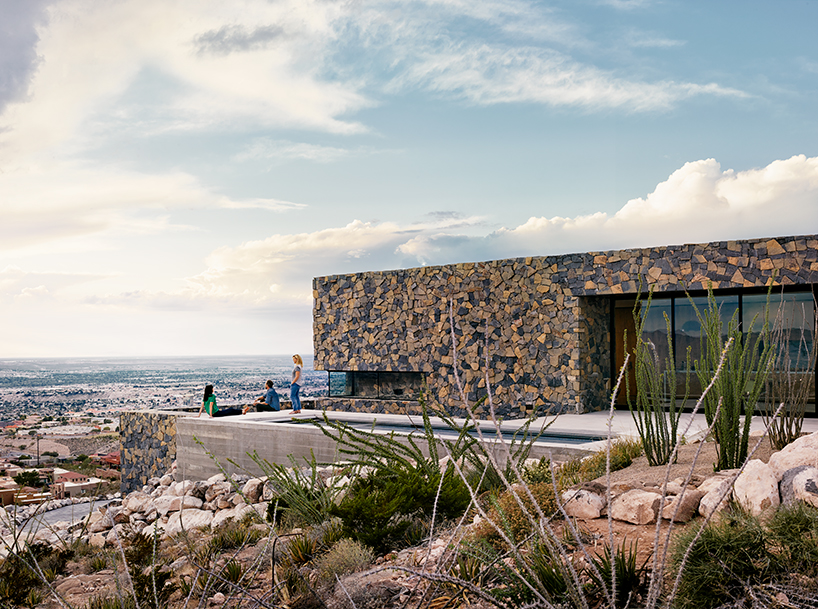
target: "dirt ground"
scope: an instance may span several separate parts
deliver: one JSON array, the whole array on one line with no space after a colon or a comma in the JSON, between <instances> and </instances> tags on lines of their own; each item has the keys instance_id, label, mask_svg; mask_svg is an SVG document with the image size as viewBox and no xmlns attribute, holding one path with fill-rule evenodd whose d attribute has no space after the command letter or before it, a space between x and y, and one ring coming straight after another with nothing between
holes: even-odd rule
<instances>
[{"instance_id":1,"label":"dirt ground","mask_svg":"<svg viewBox=\"0 0 818 609\"><path fill-rule=\"evenodd\" d=\"M717 460L716 445L710 442L681 446L679 452L677 462L670 466L669 480L686 478L692 467L693 474L700 481L714 473L714 464ZM643 455L635 460L630 467L611 473L612 488L660 488L666 478L668 466L650 466ZM641 526L619 521L612 521L612 528L615 544L625 543L626 547L631 543L637 543L639 565L652 556L656 535L656 523ZM592 540L591 546L599 548L608 543L610 532L607 518L603 517L596 520L581 522L580 527L587 532ZM753 455L753 459L759 459L766 463L774 451L766 437ZM668 525L667 521L661 521L660 547L664 546ZM672 537L685 529L688 524L674 523L672 531ZM751 452L756 445L759 438L751 438L749 446ZM603 476L595 481L605 484L607 479ZM696 453L700 451L697 460Z\"/></svg>"}]
</instances>

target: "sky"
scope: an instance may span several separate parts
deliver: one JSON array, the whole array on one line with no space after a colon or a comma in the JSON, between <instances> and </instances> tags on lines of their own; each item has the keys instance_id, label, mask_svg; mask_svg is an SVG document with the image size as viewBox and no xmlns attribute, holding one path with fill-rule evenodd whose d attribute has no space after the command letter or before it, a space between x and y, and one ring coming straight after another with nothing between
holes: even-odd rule
<instances>
[{"instance_id":1,"label":"sky","mask_svg":"<svg viewBox=\"0 0 818 609\"><path fill-rule=\"evenodd\" d=\"M524 0L0 0L0 358L311 353L312 277L481 260L818 232L818 2L623 0L528 1Z\"/></svg>"}]
</instances>

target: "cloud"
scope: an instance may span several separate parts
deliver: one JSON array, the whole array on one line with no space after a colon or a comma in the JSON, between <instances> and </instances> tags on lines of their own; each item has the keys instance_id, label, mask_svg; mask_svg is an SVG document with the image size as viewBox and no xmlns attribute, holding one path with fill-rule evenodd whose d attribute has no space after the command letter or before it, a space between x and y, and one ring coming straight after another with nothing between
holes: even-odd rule
<instances>
[{"instance_id":1,"label":"cloud","mask_svg":"<svg viewBox=\"0 0 818 609\"><path fill-rule=\"evenodd\" d=\"M513 48L490 45L473 46L462 45L429 56L411 68L404 78L404 83L411 82L423 85L434 91L453 94L475 104L488 105L503 103L540 103L555 106L577 106L595 110L605 108L620 108L630 111L650 111L667 109L683 99L700 95L746 97L746 93L714 83L700 84L668 81L648 83L616 77L613 73L580 63L557 51L537 48Z\"/></svg>"},{"instance_id":2,"label":"cloud","mask_svg":"<svg viewBox=\"0 0 818 609\"><path fill-rule=\"evenodd\" d=\"M406 227L393 222L369 223L356 220L345 226L291 235L276 235L236 247L216 249L208 258L206 271L187 279L186 298L255 307L308 306L311 298L311 277L423 265L666 245L794 234L812 231L818 222L818 157L808 158L802 155L770 163L767 167L741 171L723 170L714 158L684 164L644 198L631 199L612 215L601 212L573 217L533 217L517 227L503 228L476 236L459 229L463 223L471 229L485 224L485 219L461 217L455 212L440 212L427 215L433 219Z\"/></svg>"},{"instance_id":3,"label":"cloud","mask_svg":"<svg viewBox=\"0 0 818 609\"><path fill-rule=\"evenodd\" d=\"M250 29L246 27L237 25L225 25L217 30L211 30L195 37L194 41L199 53L210 53L225 55L235 52L247 52L266 48L286 35L284 28L276 25L268 25Z\"/></svg>"},{"instance_id":4,"label":"cloud","mask_svg":"<svg viewBox=\"0 0 818 609\"><path fill-rule=\"evenodd\" d=\"M19 68L14 73L26 78L27 98L8 105L0 119L0 162L12 162L15 158L65 143L83 132L92 118L96 129L118 129L123 122L139 122L149 109L154 129L231 129L253 127L293 127L340 133L364 131L363 125L340 118L373 103L358 91L360 82L332 80L324 76L328 43L334 39L338 7L335 3L287 1L272 3L259 0L230 5L208 0L124 0L112 3L89 0L62 0L47 7L48 23L37 40L24 45L39 57L37 70ZM140 78L151 72L164 79L164 86L157 90L145 90ZM152 103L128 103L149 94Z\"/></svg>"},{"instance_id":5,"label":"cloud","mask_svg":"<svg viewBox=\"0 0 818 609\"><path fill-rule=\"evenodd\" d=\"M291 160L306 160L321 163L331 163L355 155L368 153L369 149L362 149L354 150L346 148L319 145L281 140L274 140L267 138L260 138L255 141L246 149L233 158L240 162L257 159L286 161Z\"/></svg>"},{"instance_id":6,"label":"cloud","mask_svg":"<svg viewBox=\"0 0 818 609\"><path fill-rule=\"evenodd\" d=\"M49 4L36 1L14 4L9 51L0 55L7 64L6 81L0 80L0 167L54 148L71 155L93 146L107 135L127 129L144 136L172 131L239 132L262 128L306 129L341 135L367 132L368 126L349 117L376 104L385 93L420 90L473 104L533 103L598 110L617 108L639 112L668 108L692 96L744 96L742 92L718 84L672 80L644 81L628 73L604 70L594 65L593 50L583 62L570 53L571 48L592 48L565 14L522 0L487 1L431 0L408 3L385 0L362 4L328 0L252 0L226 5L215 0L122 0L114 3L91 0L63 0ZM293 143L289 154L323 162L343 156L345 149ZM633 40L644 48L666 47L677 43L657 35Z\"/></svg>"},{"instance_id":7,"label":"cloud","mask_svg":"<svg viewBox=\"0 0 818 609\"><path fill-rule=\"evenodd\" d=\"M3 204L0 208L0 251L29 247L48 242L83 237L95 234L154 234L168 231L199 230L187 225L173 224L169 218L169 211L181 209L261 209L277 212L305 208L303 204L264 198L231 198L206 188L192 175L179 171L173 171L162 174L148 174L111 167L74 162L58 162L40 166L17 167L0 175L0 189L3 193Z\"/></svg>"},{"instance_id":8,"label":"cloud","mask_svg":"<svg viewBox=\"0 0 818 609\"><path fill-rule=\"evenodd\" d=\"M23 100L27 97L30 82L40 62L36 49L39 38L37 28L45 22L44 8L47 2L39 0L28 0L24 2L15 2L11 0L4 0L0 6L2 17L0 21L0 114L10 102Z\"/></svg>"},{"instance_id":9,"label":"cloud","mask_svg":"<svg viewBox=\"0 0 818 609\"><path fill-rule=\"evenodd\" d=\"M70 287L103 279L104 275L89 273L43 272L26 271L16 266L7 266L0 270L0 303L9 299L33 301L49 298L55 293Z\"/></svg>"}]
</instances>

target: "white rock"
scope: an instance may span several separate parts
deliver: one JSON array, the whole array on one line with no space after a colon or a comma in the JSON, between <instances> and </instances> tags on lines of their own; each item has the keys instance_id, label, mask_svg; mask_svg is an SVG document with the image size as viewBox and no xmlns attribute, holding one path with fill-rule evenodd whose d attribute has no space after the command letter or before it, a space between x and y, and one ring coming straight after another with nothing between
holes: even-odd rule
<instances>
[{"instance_id":1,"label":"white rock","mask_svg":"<svg viewBox=\"0 0 818 609\"><path fill-rule=\"evenodd\" d=\"M227 478L221 473L214 475L207 479L207 484L212 485L219 482L224 482Z\"/></svg>"},{"instance_id":2,"label":"white rock","mask_svg":"<svg viewBox=\"0 0 818 609\"><path fill-rule=\"evenodd\" d=\"M733 495L736 501L753 515L758 516L765 510L777 507L780 503L778 487L778 480L772 469L760 460L755 459L748 462L743 472L737 479L733 489Z\"/></svg>"},{"instance_id":3,"label":"white rock","mask_svg":"<svg viewBox=\"0 0 818 609\"><path fill-rule=\"evenodd\" d=\"M154 499L154 506L157 512L162 516L167 515L174 500L178 499L177 497L168 495L163 495Z\"/></svg>"},{"instance_id":4,"label":"white rock","mask_svg":"<svg viewBox=\"0 0 818 609\"><path fill-rule=\"evenodd\" d=\"M172 475L168 474L166 474L160 478L159 483L162 486L168 486L174 482L173 477Z\"/></svg>"},{"instance_id":5,"label":"white rock","mask_svg":"<svg viewBox=\"0 0 818 609\"><path fill-rule=\"evenodd\" d=\"M212 529L215 529L229 521L233 520L235 516L236 508L221 510L215 513L211 521L210 525Z\"/></svg>"},{"instance_id":6,"label":"white rock","mask_svg":"<svg viewBox=\"0 0 818 609\"><path fill-rule=\"evenodd\" d=\"M613 500L611 506L611 515L614 519L640 525L648 524L655 521L658 515L661 498L659 494L638 489L634 489L626 492Z\"/></svg>"},{"instance_id":7,"label":"white rock","mask_svg":"<svg viewBox=\"0 0 818 609\"><path fill-rule=\"evenodd\" d=\"M90 535L88 542L92 547L100 548L104 547L106 542L106 538L104 534L100 533Z\"/></svg>"},{"instance_id":8,"label":"white rock","mask_svg":"<svg viewBox=\"0 0 818 609\"><path fill-rule=\"evenodd\" d=\"M203 504L202 500L192 496L179 496L173 498L168 508L168 512L174 512L179 511L182 509L200 509Z\"/></svg>"},{"instance_id":9,"label":"white rock","mask_svg":"<svg viewBox=\"0 0 818 609\"><path fill-rule=\"evenodd\" d=\"M565 511L571 517L587 520L599 518L606 504L606 499L598 494L582 489L576 490L567 490L563 492L561 496Z\"/></svg>"},{"instance_id":10,"label":"white rock","mask_svg":"<svg viewBox=\"0 0 818 609\"><path fill-rule=\"evenodd\" d=\"M144 513L150 510L153 506L153 500L151 496L145 493L139 492L134 492L129 494L123 503L123 507L133 513L135 512Z\"/></svg>"},{"instance_id":11,"label":"white rock","mask_svg":"<svg viewBox=\"0 0 818 609\"><path fill-rule=\"evenodd\" d=\"M192 530L207 527L209 527L213 519L213 513L209 511L193 509L186 509L182 511L173 513L169 518L167 525L165 527L165 534L171 536L184 530Z\"/></svg>"},{"instance_id":12,"label":"white rock","mask_svg":"<svg viewBox=\"0 0 818 609\"><path fill-rule=\"evenodd\" d=\"M700 501L698 510L701 515L705 517L709 516L714 512L720 512L727 506L730 496L731 482L731 478L719 476L715 476L706 480L699 488L699 490L708 489Z\"/></svg>"},{"instance_id":13,"label":"white rock","mask_svg":"<svg viewBox=\"0 0 818 609\"><path fill-rule=\"evenodd\" d=\"M792 483L793 491L795 498L804 502L810 505L818 507L818 469L814 468L808 468L798 473L794 478Z\"/></svg>"},{"instance_id":14,"label":"white rock","mask_svg":"<svg viewBox=\"0 0 818 609\"><path fill-rule=\"evenodd\" d=\"M267 512L269 507L269 502L262 502L251 505L251 507L261 518L261 519L266 521Z\"/></svg>"},{"instance_id":15,"label":"white rock","mask_svg":"<svg viewBox=\"0 0 818 609\"><path fill-rule=\"evenodd\" d=\"M772 454L769 460L768 464L776 477L777 481L780 481L783 475L787 470L803 465L807 465L813 467L818 467L818 432L803 436L786 446L780 451Z\"/></svg>"},{"instance_id":16,"label":"white rock","mask_svg":"<svg viewBox=\"0 0 818 609\"><path fill-rule=\"evenodd\" d=\"M217 498L232 492L232 487L230 483L225 481L212 483L205 493L205 501L210 502Z\"/></svg>"}]
</instances>

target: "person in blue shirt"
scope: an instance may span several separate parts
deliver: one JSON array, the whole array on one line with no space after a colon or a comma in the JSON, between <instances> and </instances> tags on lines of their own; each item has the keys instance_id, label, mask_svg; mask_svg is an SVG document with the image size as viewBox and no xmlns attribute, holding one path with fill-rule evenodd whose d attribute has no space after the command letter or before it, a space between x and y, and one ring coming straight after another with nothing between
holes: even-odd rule
<instances>
[{"instance_id":1,"label":"person in blue shirt","mask_svg":"<svg viewBox=\"0 0 818 609\"><path fill-rule=\"evenodd\" d=\"M279 397L273 386L273 380L267 380L265 385L266 391L265 395L256 399L254 403L245 407L244 410L245 415L250 409L254 407L256 412L263 412L280 411L280 402Z\"/></svg>"}]
</instances>

